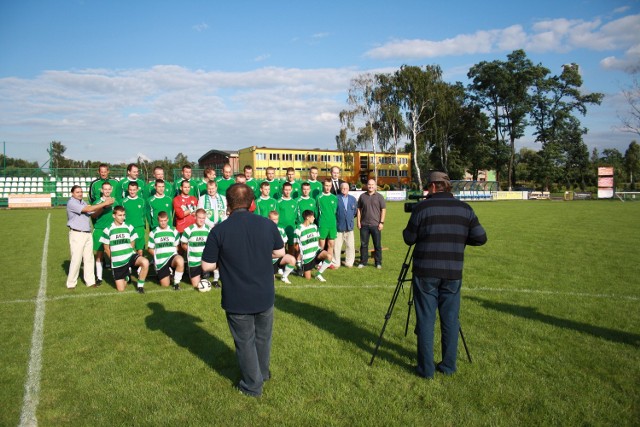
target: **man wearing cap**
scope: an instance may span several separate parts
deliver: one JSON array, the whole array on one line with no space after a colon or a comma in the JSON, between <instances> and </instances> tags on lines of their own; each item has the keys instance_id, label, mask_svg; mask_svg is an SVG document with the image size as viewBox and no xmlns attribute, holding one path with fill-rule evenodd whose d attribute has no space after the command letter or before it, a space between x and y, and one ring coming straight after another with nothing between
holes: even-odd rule
<instances>
[{"instance_id":1,"label":"man wearing cap","mask_svg":"<svg viewBox=\"0 0 640 427\"><path fill-rule=\"evenodd\" d=\"M443 172L431 172L428 179L429 197L416 205L403 232L403 239L407 245L415 245L413 253L413 278L412 285L416 315L417 355L418 362L416 372L421 377L432 378L436 370L450 376L456 371L456 364L459 324L460 293L462 277L464 252L466 245L480 246L486 243L487 236L473 210L467 203L457 200L451 192L451 185L448 175ZM436 309L440 317L442 348L442 361L434 365L433 351L434 329Z\"/></svg>"}]
</instances>

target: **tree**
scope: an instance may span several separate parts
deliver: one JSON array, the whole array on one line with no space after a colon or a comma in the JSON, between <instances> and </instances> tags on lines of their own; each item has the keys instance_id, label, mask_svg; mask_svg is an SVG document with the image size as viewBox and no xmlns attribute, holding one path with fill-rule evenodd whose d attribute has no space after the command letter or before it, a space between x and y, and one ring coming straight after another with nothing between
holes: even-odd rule
<instances>
[{"instance_id":1,"label":"tree","mask_svg":"<svg viewBox=\"0 0 640 427\"><path fill-rule=\"evenodd\" d=\"M628 103L629 109L626 113L618 114L619 117L623 125L622 130L640 135L640 85L639 78L640 72L637 68L632 78L632 83L622 91L622 93Z\"/></svg>"},{"instance_id":2,"label":"tree","mask_svg":"<svg viewBox=\"0 0 640 427\"><path fill-rule=\"evenodd\" d=\"M631 190L635 189L635 184L637 177L640 173L640 145L636 141L632 141L629 146L625 152L624 159L624 164L625 170L629 179Z\"/></svg>"},{"instance_id":3,"label":"tree","mask_svg":"<svg viewBox=\"0 0 640 427\"><path fill-rule=\"evenodd\" d=\"M473 66L467 74L472 81L469 88L475 100L487 110L493 122L495 141L495 164L498 181L500 170L506 161L508 167L508 187L512 187L513 169L515 154L515 141L523 136L527 123L526 118L530 108L530 99L528 92L537 74L541 72L541 66L534 66L523 50L516 50L507 56L507 61L496 61L489 62L483 61ZM509 138L509 144L508 155L506 159L502 156L503 150L502 146L506 144L505 136Z\"/></svg>"},{"instance_id":4,"label":"tree","mask_svg":"<svg viewBox=\"0 0 640 427\"><path fill-rule=\"evenodd\" d=\"M425 131L427 123L434 119L436 113L435 106L436 99L435 95L436 91L435 86L442 81L442 72L439 66L435 65L424 66L424 69L416 66L403 65L395 74L397 89L398 103L405 116L405 125L411 138L410 145L413 152L414 165L419 186L422 188L421 159L428 164L429 144L424 141L420 141L421 134Z\"/></svg>"},{"instance_id":5,"label":"tree","mask_svg":"<svg viewBox=\"0 0 640 427\"><path fill-rule=\"evenodd\" d=\"M400 138L408 133L400 110L400 104L395 76L388 74L376 74L377 84L375 99L380 102L381 110L381 115L377 130L379 144L382 151L386 151L389 146L392 147L395 157L395 163L399 171L398 156ZM399 184L401 179L400 173L398 172L397 177Z\"/></svg>"}]
</instances>

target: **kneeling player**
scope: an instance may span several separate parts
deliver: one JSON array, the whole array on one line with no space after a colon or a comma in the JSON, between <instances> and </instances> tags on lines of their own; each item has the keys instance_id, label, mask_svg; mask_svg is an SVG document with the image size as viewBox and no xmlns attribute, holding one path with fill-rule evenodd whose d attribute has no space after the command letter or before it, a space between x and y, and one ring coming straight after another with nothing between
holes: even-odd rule
<instances>
[{"instance_id":1,"label":"kneeling player","mask_svg":"<svg viewBox=\"0 0 640 427\"><path fill-rule=\"evenodd\" d=\"M167 212L162 211L157 215L159 226L150 232L149 236L148 251L154 258L157 275L160 285L167 288L170 284L171 269L174 269L174 278L173 289L177 291L181 289L179 285L183 275L184 269L184 259L177 253L177 248L179 244L179 236L176 230L172 228L168 225L169 219Z\"/></svg>"},{"instance_id":2,"label":"kneeling player","mask_svg":"<svg viewBox=\"0 0 640 427\"><path fill-rule=\"evenodd\" d=\"M185 229L180 240L183 249L187 255L189 276L192 285L197 291L199 288L203 273L201 265L202 261L202 253L204 249L210 229L206 224L206 211L200 207L195 213L196 222Z\"/></svg>"},{"instance_id":3,"label":"kneeling player","mask_svg":"<svg viewBox=\"0 0 640 427\"><path fill-rule=\"evenodd\" d=\"M108 228L104 229L103 234L100 241L104 246L105 253L111 258L113 276L118 291L124 291L127 283L127 277L131 271L139 267L137 286L137 292L143 294L144 292L143 286L148 272L149 262L145 257L139 255L134 251L135 239L138 237L131 225L125 223L125 209L121 206L116 206L113 210L113 217L114 221Z\"/></svg>"},{"instance_id":4,"label":"kneeling player","mask_svg":"<svg viewBox=\"0 0 640 427\"><path fill-rule=\"evenodd\" d=\"M287 284L291 284L288 278L289 274L293 271L295 264L296 260L294 256L289 254L282 257L277 259L273 259L274 274L282 274L281 281ZM278 227L278 229L285 245L287 244L288 237L285 231L282 227L278 226L279 216L278 211L274 210L269 213L269 219L273 221ZM284 271L280 273L281 268L284 267Z\"/></svg>"},{"instance_id":5,"label":"kneeling player","mask_svg":"<svg viewBox=\"0 0 640 427\"><path fill-rule=\"evenodd\" d=\"M304 222L297 227L295 231L295 246L297 253L299 253L303 264L304 276L307 280L311 280L311 273L317 264L321 264L315 279L322 282L326 281L321 274L330 266L332 257L330 252L322 249L319 245L319 234L317 226L314 224L315 216L311 210L305 210L302 215Z\"/></svg>"}]
</instances>

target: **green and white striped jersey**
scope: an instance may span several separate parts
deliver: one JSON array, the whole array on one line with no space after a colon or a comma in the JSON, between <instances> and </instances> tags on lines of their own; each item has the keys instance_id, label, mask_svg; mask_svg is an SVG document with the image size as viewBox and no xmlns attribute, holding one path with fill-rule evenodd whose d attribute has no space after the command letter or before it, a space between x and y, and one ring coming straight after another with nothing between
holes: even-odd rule
<instances>
[{"instance_id":1,"label":"green and white striped jersey","mask_svg":"<svg viewBox=\"0 0 640 427\"><path fill-rule=\"evenodd\" d=\"M306 264L314 259L318 250L320 248L318 243L319 239L319 234L317 226L314 223L307 226L300 224L295 231L295 241L299 246L303 264Z\"/></svg>"},{"instance_id":2,"label":"green and white striped jersey","mask_svg":"<svg viewBox=\"0 0 640 427\"><path fill-rule=\"evenodd\" d=\"M177 231L169 226L164 229L158 227L149 233L148 249L154 249L154 262L157 270L162 269L172 256L177 253L177 246L179 243L179 235Z\"/></svg>"},{"instance_id":3,"label":"green and white striped jersey","mask_svg":"<svg viewBox=\"0 0 640 427\"><path fill-rule=\"evenodd\" d=\"M130 225L126 223L118 226L115 222L108 227L104 229L100 242L104 244L109 245L111 253L111 258L112 268L118 268L127 264L134 253L131 243L139 236L134 232L134 228Z\"/></svg>"},{"instance_id":4,"label":"green and white striped jersey","mask_svg":"<svg viewBox=\"0 0 640 427\"><path fill-rule=\"evenodd\" d=\"M196 224L192 224L183 231L180 241L188 244L187 258L189 267L196 267L200 265L203 252L210 229L205 223L201 229Z\"/></svg>"},{"instance_id":5,"label":"green and white striped jersey","mask_svg":"<svg viewBox=\"0 0 640 427\"><path fill-rule=\"evenodd\" d=\"M288 240L288 238L286 232L283 227L278 227L278 230L283 241L283 244L286 245ZM275 265L275 262L279 259L277 258L272 258L272 261Z\"/></svg>"}]
</instances>

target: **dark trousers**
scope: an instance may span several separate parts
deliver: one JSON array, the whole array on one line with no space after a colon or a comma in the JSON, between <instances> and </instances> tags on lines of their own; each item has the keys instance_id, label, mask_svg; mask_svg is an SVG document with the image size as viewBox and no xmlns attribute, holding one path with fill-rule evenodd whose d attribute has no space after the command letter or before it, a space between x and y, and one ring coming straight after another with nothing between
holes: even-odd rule
<instances>
[{"instance_id":1,"label":"dark trousers","mask_svg":"<svg viewBox=\"0 0 640 427\"><path fill-rule=\"evenodd\" d=\"M412 282L416 315L416 325L415 332L417 336L417 371L418 375L429 378L433 377L435 371L433 351L434 341L434 326L437 309L440 317L442 360L436 368L446 374L453 374L456 370L456 364L459 324L460 294L461 280L451 280L427 277L414 277Z\"/></svg>"},{"instance_id":2,"label":"dark trousers","mask_svg":"<svg viewBox=\"0 0 640 427\"><path fill-rule=\"evenodd\" d=\"M260 396L262 392L263 382L270 378L270 370L269 372L274 310L273 306L266 311L255 314L240 314L226 313L227 321L235 343L236 353L242 377L237 387L245 393L252 396Z\"/></svg>"},{"instance_id":3,"label":"dark trousers","mask_svg":"<svg viewBox=\"0 0 640 427\"><path fill-rule=\"evenodd\" d=\"M369 255L369 237L372 237L374 248L374 257L375 265L381 265L382 261L381 233L377 226L363 226L360 229L360 264L365 265L367 264Z\"/></svg>"}]
</instances>

